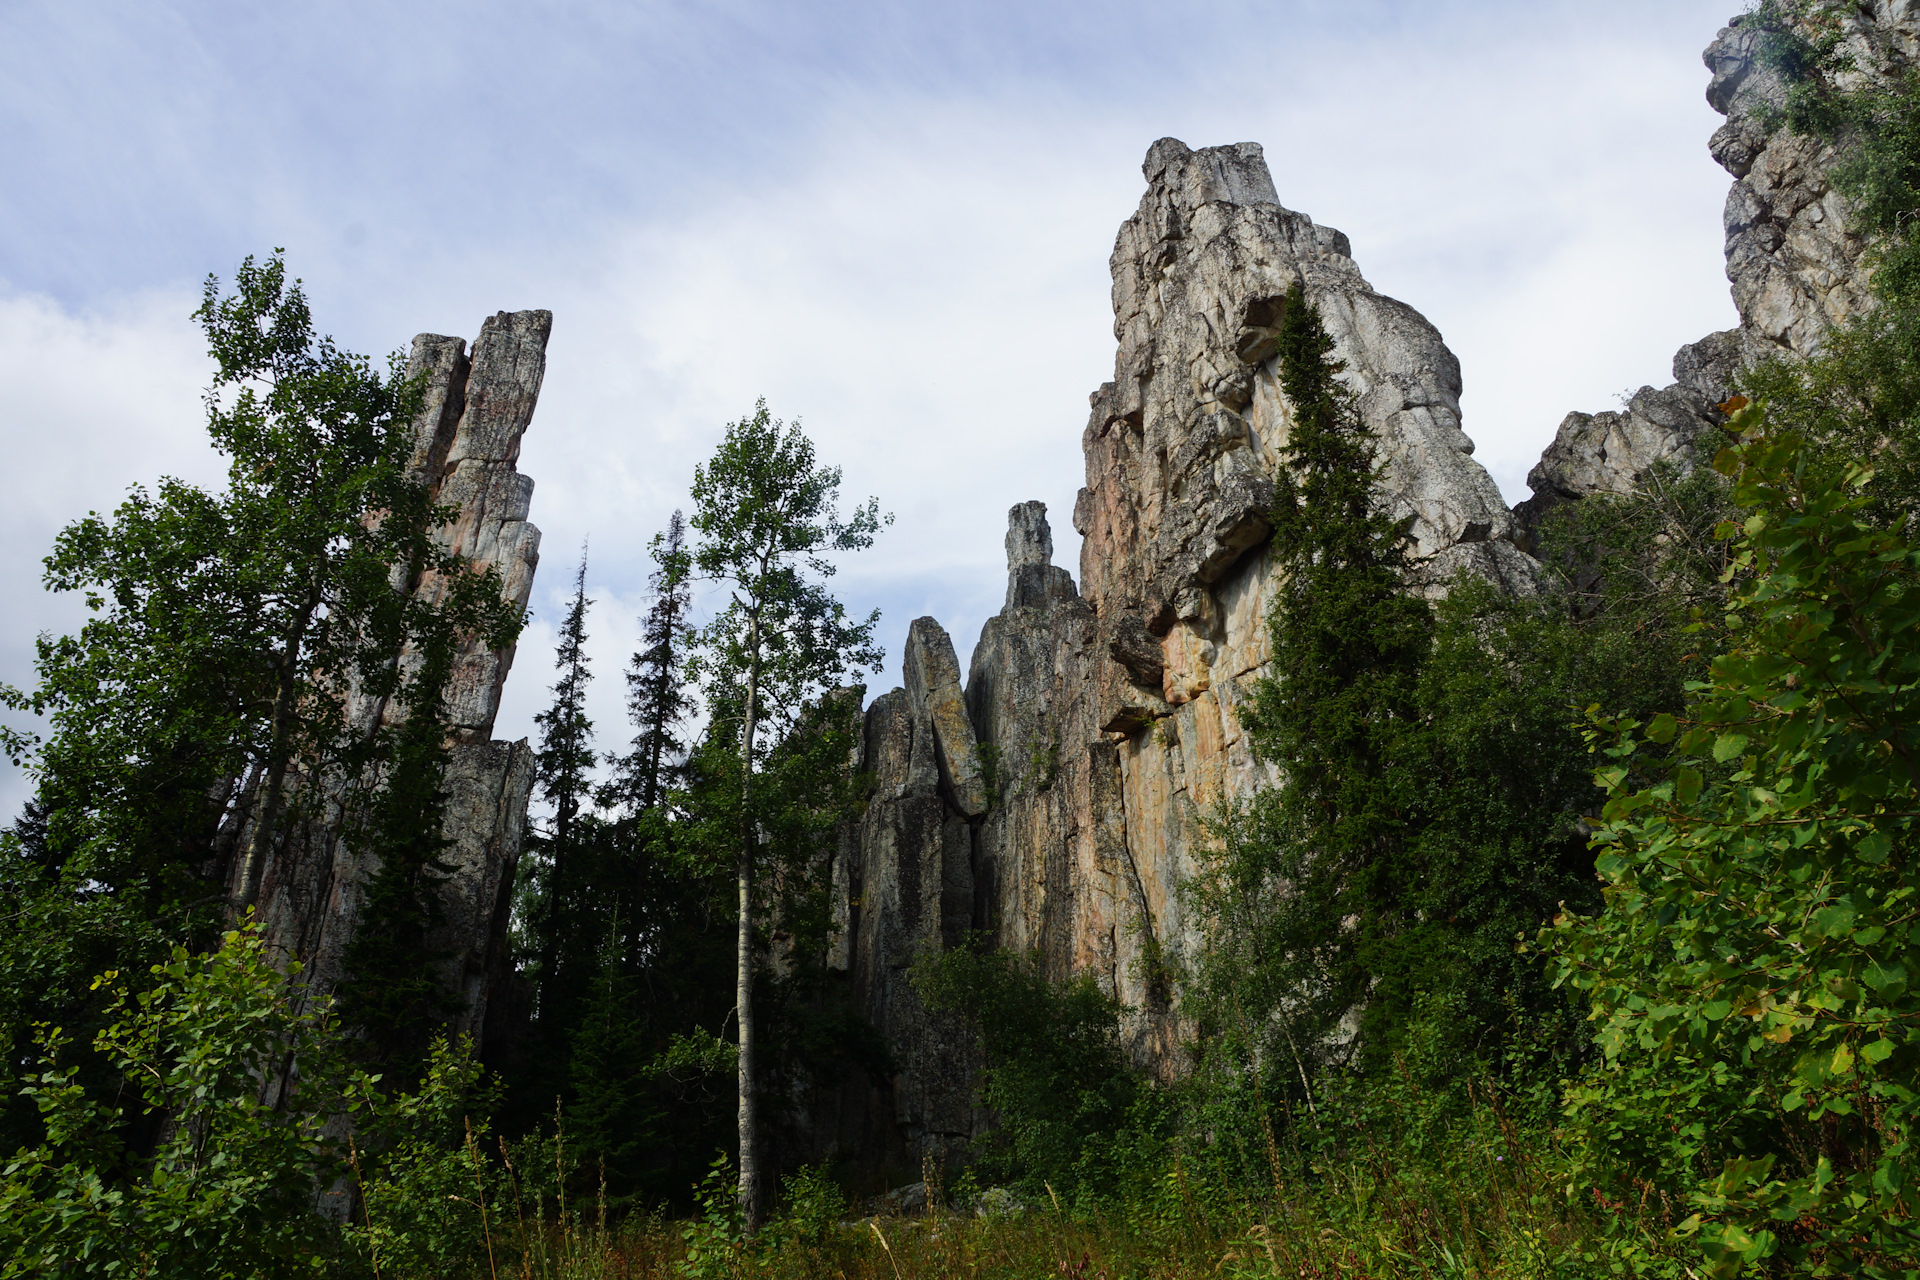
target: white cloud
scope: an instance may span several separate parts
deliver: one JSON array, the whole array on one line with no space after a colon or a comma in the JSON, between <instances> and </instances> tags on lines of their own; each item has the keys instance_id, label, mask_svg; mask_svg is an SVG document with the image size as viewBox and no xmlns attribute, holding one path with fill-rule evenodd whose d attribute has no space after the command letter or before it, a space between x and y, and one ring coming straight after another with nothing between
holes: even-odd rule
<instances>
[{"instance_id":1,"label":"white cloud","mask_svg":"<svg viewBox=\"0 0 1920 1280\"><path fill-rule=\"evenodd\" d=\"M65 299L0 298L0 422L30 501L0 518L11 611L0 631L0 678L22 681L33 632L71 619L34 592L38 558L57 525L165 469L207 475L212 460L196 439L204 364L181 290L123 299L63 257L92 253L133 279L230 271L240 254L283 243L312 290L319 326L378 352L423 329L472 335L488 311L541 305L557 313L547 381L523 454L548 559L497 731L526 735L551 683L552 641L581 539L593 542L594 714L606 749L624 740L621 678L650 566L643 554L722 428L765 394L776 414L804 419L853 501L875 493L898 522L837 581L854 608L883 607L891 684L907 622L929 612L948 626L963 661L1001 594L1005 508L1036 496L1050 504L1059 563L1078 569L1071 519L1088 393L1112 373L1106 253L1141 192L1138 161L1153 138L1263 142L1284 202L1348 233L1369 280L1433 318L1464 362L1468 431L1511 500L1565 410L1611 408L1613 392L1666 378L1673 348L1733 321L1719 259L1718 212L1728 181L1704 153L1713 126L1697 52L1713 34L1726 0L1584 4L1156 8L986 5L942 21L876 4L870 28L742 2L721 8L556 6L545 26L459 24L416 65L384 33L363 56L331 36L311 50L275 45L286 88L216 44L213 28L156 25L150 39L191 67L221 67L168 121L168 59L111 41L109 62L134 86L118 97L98 66L64 86L35 71L34 91L72 97L91 129L142 134L141 109L162 116L163 163L134 163L117 188L109 158L89 151L74 200L155 201L151 221L76 207L68 229L38 204L0 196L1 269L57 281ZM355 133L332 132L315 105L329 84ZM227 172L210 157L229 119L244 163ZM389 135L364 127L385 115L407 123ZM409 41L439 20L407 19Z\"/></svg>"},{"instance_id":2,"label":"white cloud","mask_svg":"<svg viewBox=\"0 0 1920 1280\"><path fill-rule=\"evenodd\" d=\"M0 680L30 688L34 640L42 631L67 632L78 626L86 612L76 597L48 595L40 586L41 562L60 528L91 511L109 512L135 483L149 486L163 474L198 483L217 482L222 467L205 439L199 393L210 372L198 331L188 317L198 301L183 293L157 293L125 299L102 311L72 314L45 297L0 294L0 441L9 465L8 500L0 509L0 597L9 602L0 632ZM0 821L25 798L25 784L11 767L0 766ZM9 715L16 727L31 727Z\"/></svg>"}]
</instances>

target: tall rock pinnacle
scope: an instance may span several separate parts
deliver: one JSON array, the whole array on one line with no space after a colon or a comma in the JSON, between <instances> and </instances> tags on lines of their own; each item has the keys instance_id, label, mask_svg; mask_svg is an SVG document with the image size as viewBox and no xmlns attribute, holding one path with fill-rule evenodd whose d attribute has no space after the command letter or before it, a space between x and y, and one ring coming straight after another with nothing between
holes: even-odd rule
<instances>
[{"instance_id":1,"label":"tall rock pinnacle","mask_svg":"<svg viewBox=\"0 0 1920 1280\"><path fill-rule=\"evenodd\" d=\"M942 720L955 687L946 674L952 646L932 619L916 620L909 636L905 688L879 697L868 711L862 768L875 779L872 801L835 862L837 912L849 939L833 955L903 1068L877 1098L844 1084L820 1122L875 1159L939 1153L969 1136L970 1065L952 1029L927 1016L897 976L906 956L982 930L1000 947L1036 955L1049 976L1090 975L1130 1008L1125 1040L1143 1065L1172 1072L1182 1028L1168 974L1205 940L1182 895L1205 858L1204 816L1270 777L1251 755L1237 713L1268 664L1266 616L1274 584L1266 553L1274 483L1292 416L1276 370L1281 307L1296 283L1319 308L1386 463L1385 501L1410 521L1437 584L1461 568L1525 590L1535 563L1512 543L1513 521L1460 425L1458 364L1433 327L1409 307L1373 292L1352 261L1346 237L1282 206L1259 145L1245 143L1199 150L1162 138L1146 154L1146 194L1119 232L1112 257L1115 378L1094 392L1083 440L1087 475L1072 516L1082 539L1080 588L1056 565L1045 505L1026 501L1008 512L1006 604L975 645L964 694L971 736Z\"/></svg>"}]
</instances>

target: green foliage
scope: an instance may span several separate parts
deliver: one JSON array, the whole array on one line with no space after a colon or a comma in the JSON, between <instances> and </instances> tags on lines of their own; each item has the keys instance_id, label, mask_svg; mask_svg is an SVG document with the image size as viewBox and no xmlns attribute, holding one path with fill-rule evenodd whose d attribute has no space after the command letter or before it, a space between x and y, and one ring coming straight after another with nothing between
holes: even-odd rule
<instances>
[{"instance_id":1,"label":"green foliage","mask_svg":"<svg viewBox=\"0 0 1920 1280\"><path fill-rule=\"evenodd\" d=\"M1043 741L1037 738L1029 744L1026 776L1029 794L1036 794L1049 790L1058 776L1060 765L1061 746L1058 737Z\"/></svg>"},{"instance_id":2,"label":"green foliage","mask_svg":"<svg viewBox=\"0 0 1920 1280\"><path fill-rule=\"evenodd\" d=\"M624 802L635 815L652 813L665 801L667 789L681 778L680 763L689 745L680 737L680 727L696 708L683 680L694 634L688 618L692 604L687 580L684 516L676 509L665 531L655 537L649 551L657 566L650 579L654 599L641 623L641 641L644 647L633 655L627 675L629 717L637 731L627 755L607 758L617 772L599 803L610 807Z\"/></svg>"},{"instance_id":3,"label":"green foliage","mask_svg":"<svg viewBox=\"0 0 1920 1280\"><path fill-rule=\"evenodd\" d=\"M137 990L111 970L96 981L109 995L109 1020L91 1046L125 1081L114 1101L103 1101L77 1083L70 1038L55 1027L39 1035L39 1064L25 1091L45 1120L46 1141L16 1151L0 1173L0 1276L61 1275L274 1276L338 1274L358 1257L388 1276L471 1275L493 1246L505 1247L503 1205L520 1191L502 1144L497 1161L485 1150L493 1093L466 1044L434 1043L418 1090L387 1092L358 1065L329 1010L299 983L299 966L277 969L256 929L248 924L205 955L178 948ZM557 1137L522 1143L521 1161L551 1152L555 1174L540 1184L551 1195L568 1171Z\"/></svg>"},{"instance_id":4,"label":"green foliage","mask_svg":"<svg viewBox=\"0 0 1920 1280\"><path fill-rule=\"evenodd\" d=\"M1279 338L1281 385L1294 412L1275 503L1271 571L1279 582L1268 620L1273 674L1257 683L1240 717L1259 757L1280 766L1287 780L1259 804L1260 839L1242 844L1241 879L1283 881L1290 890L1265 919L1265 958L1291 996L1289 1017L1305 1043L1324 1043L1350 1012L1365 1009L1364 1043L1384 1043L1403 1002L1377 987L1412 920L1401 889L1419 881L1409 836L1419 787L1416 766L1419 674L1431 643L1432 617L1426 604L1406 591L1408 525L1385 514L1376 503L1382 463L1317 311L1296 284L1288 295Z\"/></svg>"},{"instance_id":5,"label":"green foliage","mask_svg":"<svg viewBox=\"0 0 1920 1280\"><path fill-rule=\"evenodd\" d=\"M1311 1107L1315 1077L1330 1071L1386 1076L1422 1006L1445 1003L1455 1065L1448 1072L1547 1070L1573 1056L1576 1015L1513 944L1548 919L1561 900L1594 905L1581 816L1592 792L1578 709L1596 701L1657 711L1680 705L1678 601L1660 585L1699 576L1678 559L1714 505L1712 491L1667 477L1634 500L1582 504L1552 529L1553 589L1517 599L1464 575L1435 606L1410 593L1405 527L1379 511L1375 449L1312 306L1293 296L1284 329L1281 374L1296 417L1277 514L1272 571L1283 581L1269 621L1275 665L1241 716L1260 757L1280 767L1281 783L1215 815L1216 857L1188 888L1209 928L1209 946L1185 977L1184 1008L1202 1026L1203 1056L1228 1075L1254 1072L1252 1106Z\"/></svg>"},{"instance_id":6,"label":"green foliage","mask_svg":"<svg viewBox=\"0 0 1920 1280\"><path fill-rule=\"evenodd\" d=\"M825 1165L805 1166L782 1180L785 1211L777 1226L777 1234L786 1239L810 1244L822 1242L850 1211L851 1205Z\"/></svg>"},{"instance_id":7,"label":"green foliage","mask_svg":"<svg viewBox=\"0 0 1920 1280\"><path fill-rule=\"evenodd\" d=\"M1126 1157L1143 1142L1151 1144L1165 1124L1160 1103L1121 1051L1118 1035L1119 1006L1086 976L1060 987L1048 982L1035 958L987 948L979 938L971 944L923 957L912 967L910 980L929 1010L958 1014L978 1038L985 1063L983 1101L998 1117L998 1130L984 1151L977 1143L973 1157L989 1180L1013 1182L1030 1198L1044 1197L1048 1185L1071 1200L1092 1202L1114 1195L1134 1162Z\"/></svg>"},{"instance_id":8,"label":"green foliage","mask_svg":"<svg viewBox=\"0 0 1920 1280\"><path fill-rule=\"evenodd\" d=\"M1849 203L1848 230L1870 241L1865 259L1878 307L1825 335L1818 355L1806 361L1774 361L1741 376L1741 390L1768 404L1772 420L1802 436L1814 452L1836 462L1872 456L1876 465L1868 491L1888 508L1889 519L1920 511L1920 434L1913 427L1920 410L1920 243L1911 211L1920 205L1920 72L1896 69L1891 75L1860 75L1844 44L1845 10L1838 4L1767 0L1746 20L1758 28L1760 57L1782 74L1789 91L1777 124L1817 137L1836 148L1829 179Z\"/></svg>"},{"instance_id":9,"label":"green foliage","mask_svg":"<svg viewBox=\"0 0 1920 1280\"><path fill-rule=\"evenodd\" d=\"M712 459L696 468L693 488L695 545L684 557L691 576L727 586L730 597L718 616L701 631L691 673L706 685L714 718L740 725L749 679L753 679L759 730L753 756L755 767L824 692L882 659L871 638L878 612L856 623L824 585L837 570L831 555L865 549L891 517L882 517L873 498L843 520L837 512L840 469L819 466L812 443L801 429L772 418L761 401L752 416L730 424Z\"/></svg>"},{"instance_id":10,"label":"green foliage","mask_svg":"<svg viewBox=\"0 0 1920 1280\"><path fill-rule=\"evenodd\" d=\"M92 615L77 635L41 639L33 692L0 688L0 702L48 717L46 741L6 731L9 754L27 765L37 790L30 824L16 828L1 860L0 1041L24 1048L37 1021L65 1026L86 1047L106 1022L104 998L87 980L109 966L137 976L180 944L211 948L221 923L255 899L269 848L323 820L388 864L388 885L374 885L373 925L398 951L387 966L358 963L356 992L414 1013L425 957L406 916L430 912L443 741L437 707L457 636L510 645L522 620L501 598L497 572L478 573L433 536L450 513L433 507L412 456L417 389L401 378L397 355L385 375L313 332L308 304L279 257L242 263L229 296L210 278L197 315L217 367L207 400L209 438L230 463L225 488L212 492L164 478L152 493L136 488L109 518L93 514L62 531L45 563L48 589L82 594ZM0 1142L35 1144L42 1135L38 1120L9 1095ZM385 702L395 709L372 734L348 732L349 697ZM83 1050L77 1079L91 1090L110 1088L112 1070ZM448 584L434 599L405 590L429 574Z\"/></svg>"},{"instance_id":11,"label":"green foliage","mask_svg":"<svg viewBox=\"0 0 1920 1280\"><path fill-rule=\"evenodd\" d=\"M840 687L862 669L877 669L882 655L873 638L879 611L855 622L825 585L836 569L831 555L867 548L885 522L872 498L843 521L838 512L839 469L818 466L812 442L800 428L772 419L763 400L752 416L730 424L712 459L696 468L693 487L695 545L676 564L688 574L726 587L728 602L700 633L689 672L703 683L712 719L699 764L703 782L688 791L694 816L687 848L705 853L716 867L732 863L738 890L735 1015L738 1037L740 1198L749 1224L758 1224L764 1182L758 1151L761 1082L756 1055L757 920L756 895L765 898L763 871L774 869L779 901L773 913L776 929L796 941L821 936L825 918L822 874L836 828L852 813L855 791L848 766L859 697ZM788 945L785 953L812 968L812 947Z\"/></svg>"},{"instance_id":12,"label":"green foliage","mask_svg":"<svg viewBox=\"0 0 1920 1280\"><path fill-rule=\"evenodd\" d=\"M558 648L555 702L541 717L544 746L540 779L554 816L536 832L520 864L511 941L534 1000L530 1027L501 1050L497 1064L507 1088L500 1124L509 1133L527 1132L551 1117L557 1100L584 1176L603 1177L608 1201L619 1212L643 1203L685 1201L701 1167L690 1153L711 1149L725 1138L731 1053L702 1028L722 1026L731 1009L732 942L724 928L727 883L687 837L686 788L697 782L678 727L692 709L683 685L691 640L683 523L678 515L655 541L654 593L626 679L634 736L626 751L605 757L612 775L605 785L590 789L594 727L584 713L588 600L579 577Z\"/></svg>"},{"instance_id":13,"label":"green foliage","mask_svg":"<svg viewBox=\"0 0 1920 1280\"><path fill-rule=\"evenodd\" d=\"M1001 774L1001 748L996 744L983 742L976 744L975 753L981 772L983 788L989 810L1000 803L1003 780Z\"/></svg>"},{"instance_id":14,"label":"green foliage","mask_svg":"<svg viewBox=\"0 0 1920 1280\"><path fill-rule=\"evenodd\" d=\"M484 1154L493 1095L466 1045L452 1046L442 1036L432 1044L418 1090L389 1097L375 1097L351 1158L360 1203L359 1222L348 1236L353 1251L386 1275L441 1276L461 1273L490 1254L494 1235L506 1227L497 1210L512 1189L510 1169Z\"/></svg>"},{"instance_id":15,"label":"green foliage","mask_svg":"<svg viewBox=\"0 0 1920 1280\"><path fill-rule=\"evenodd\" d=\"M697 1193L700 1215L686 1223L681 1231L686 1250L677 1273L695 1280L719 1280L737 1275L736 1265L747 1248L744 1212L733 1186L732 1162L724 1152L715 1157Z\"/></svg>"},{"instance_id":16,"label":"green foliage","mask_svg":"<svg viewBox=\"0 0 1920 1280\"><path fill-rule=\"evenodd\" d=\"M14 1153L0 1181L0 1275L229 1275L319 1273L330 1251L330 1229L315 1208L315 1188L331 1186L344 1168L326 1122L366 1106L372 1081L345 1065L325 1016L306 1010L295 965L284 975L270 963L252 926L228 934L218 950L202 956L177 947L137 993L111 970L96 981L110 996L106 1023L92 1045L126 1082L115 1101L106 1102L78 1084L65 1032L48 1026L38 1035L39 1065L24 1091L44 1118L46 1141ZM290 1060L297 1069L295 1094L288 1098L265 1097L262 1082ZM137 1155L126 1146L129 1127L158 1130L149 1148Z\"/></svg>"},{"instance_id":17,"label":"green foliage","mask_svg":"<svg viewBox=\"0 0 1920 1280\"><path fill-rule=\"evenodd\" d=\"M1720 1275L1761 1260L1806 1274L1895 1275L1920 1255L1910 1196L1918 1007L1908 987L1917 942L1909 865L1920 782L1920 551L1876 523L1867 468L1821 463L1794 432L1768 430L1758 408L1742 408L1730 424L1743 438L1716 458L1747 518L1722 526L1746 582L1728 607L1729 648L1680 716L1600 721L1613 740L1601 779L1610 791L1599 839L1606 912L1563 918L1549 935L1565 979L1591 993L1604 1058L1570 1095L1570 1115L1584 1136L1583 1174L1613 1195L1648 1177L1697 1210L1688 1223ZM1646 744L1671 744L1671 765L1644 764Z\"/></svg>"},{"instance_id":18,"label":"green foliage","mask_svg":"<svg viewBox=\"0 0 1920 1280\"><path fill-rule=\"evenodd\" d=\"M580 1017L576 1005L582 995L628 977L617 953L596 964L595 948L603 948L618 925L604 912L606 895L596 891L594 872L613 869L594 865L613 861L604 847L614 834L589 808L593 790L591 772L597 761L592 722L585 712L586 689L592 677L586 650L586 614L592 603L585 595L586 556L583 548L571 601L561 625L554 665L561 675L552 688L553 702L535 717L541 741L536 757L536 788L551 812L545 825L531 824L522 874L527 885L525 926L533 938L534 1035L540 1056L558 1058Z\"/></svg>"}]
</instances>

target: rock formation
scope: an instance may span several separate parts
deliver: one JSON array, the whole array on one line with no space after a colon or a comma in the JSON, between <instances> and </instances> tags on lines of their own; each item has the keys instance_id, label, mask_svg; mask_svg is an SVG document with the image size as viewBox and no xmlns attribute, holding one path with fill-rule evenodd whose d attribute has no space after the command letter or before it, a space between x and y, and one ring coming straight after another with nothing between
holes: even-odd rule
<instances>
[{"instance_id":1,"label":"rock formation","mask_svg":"<svg viewBox=\"0 0 1920 1280\"><path fill-rule=\"evenodd\" d=\"M527 520L534 482L516 471L521 438L532 417L542 381L551 315L543 310L496 314L485 321L469 355L463 339L423 333L414 339L406 376L421 378L425 395L414 427L413 475L427 484L437 503L457 508L456 517L435 534L443 546L499 571L506 600L524 609L538 559L539 531ZM491 651L475 638L457 655L445 702L452 740L443 833L452 843L442 858L455 869L439 887L446 919L429 945L447 957L443 976L451 1004L459 1009L450 1030L481 1036L489 1005L508 982L507 914L533 780L533 755L526 741L493 741L490 736L514 650ZM341 835L336 809L292 825L263 868L258 913L271 946L301 960L316 991L332 991L340 981L343 956L356 931L374 861ZM365 730L393 720L399 710L379 700L356 696L348 706L351 725ZM444 585L429 577L415 591L431 599Z\"/></svg>"},{"instance_id":2,"label":"rock formation","mask_svg":"<svg viewBox=\"0 0 1920 1280\"><path fill-rule=\"evenodd\" d=\"M1369 425L1379 434L1393 509L1407 518L1436 585L1462 567L1521 590L1533 584L1533 561L1516 546L1514 521L1460 426L1460 366L1439 335L1413 308L1374 292L1355 265L1345 236L1281 205L1259 147L1250 143L1196 150L1164 138L1147 152L1145 197L1119 233L1111 260L1117 350L1114 379L1094 392L1083 440L1088 472L1072 517L1083 538L1080 584L1054 564L1045 506L1024 502L1009 513L1007 601L976 644L962 699L952 644L932 618L913 623L900 688L868 708L861 767L874 777L873 799L834 869L844 937L833 958L893 1050L898 1070L889 1090L863 1108L842 1097L837 1133L850 1142L849 1115L894 1124L886 1146L936 1152L973 1131L972 1069L949 1031L937 1031L902 978L915 956L982 929L1001 947L1035 952L1050 975L1089 974L1132 1009L1126 1039L1141 1063L1177 1071L1178 1022L1168 975L1203 943L1203 926L1184 909L1181 886L1198 870L1203 816L1262 781L1235 714L1267 662L1268 514L1291 412L1278 382L1276 333L1289 288L1298 282L1322 313Z\"/></svg>"},{"instance_id":3,"label":"rock formation","mask_svg":"<svg viewBox=\"0 0 1920 1280\"><path fill-rule=\"evenodd\" d=\"M1846 229L1848 208L1830 183L1831 148L1765 125L1785 87L1757 56L1756 33L1737 19L1706 50L1710 102L1728 118L1709 145L1735 179L1726 205L1727 270L1742 323L1681 349L1668 388L1643 387L1620 412L1569 415L1529 478L1535 496L1509 513L1460 426L1460 367L1432 326L1410 307L1374 292L1358 271L1345 236L1281 205L1258 145L1194 149L1165 138L1147 152L1145 197L1120 230L1112 258L1115 378L1096 390L1083 440L1088 475L1072 516L1083 539L1079 582L1054 565L1045 507L1027 502L1010 511L1006 607L986 623L970 662L961 717L953 647L932 618L913 623L903 685L868 708L861 766L875 778L872 803L835 863L837 906L846 929L833 957L895 1054L896 1077L855 1106L842 1094L838 1140L871 1155L937 1154L972 1131L972 1067L951 1031L928 1018L902 977L915 957L983 929L997 945L1035 953L1051 976L1090 974L1131 1009L1125 1037L1138 1062L1177 1072L1180 1025L1168 975L1204 944L1204 927L1183 904L1183 887L1199 868L1206 814L1267 780L1241 734L1236 712L1268 661L1265 619L1274 583L1265 548L1274 481L1291 416L1275 367L1276 333L1289 287L1297 281L1320 310L1387 464L1386 502L1410 522L1431 591L1464 568L1517 592L1534 588L1533 533L1552 506L1598 491L1624 491L1661 459L1687 467L1739 368L1761 358L1814 354L1832 328L1870 307L1861 239ZM1871 0L1845 16L1858 75L1886 76L1920 56L1915 0Z\"/></svg>"},{"instance_id":4,"label":"rock formation","mask_svg":"<svg viewBox=\"0 0 1920 1280\"><path fill-rule=\"evenodd\" d=\"M1727 398L1739 368L1768 358L1812 356L1833 328L1871 307L1863 239L1848 229L1847 200L1830 185L1834 151L1818 139L1767 126L1769 114L1785 101L1785 84L1758 56L1759 34L1743 19L1721 30L1702 56L1711 74L1707 101L1728 119L1709 140L1710 153L1734 178L1725 206L1726 269L1741 324L1680 349L1673 361L1673 384L1659 391L1644 385L1621 411L1568 414L1527 480L1534 495L1514 509L1522 528L1534 530L1556 505L1597 492L1626 492L1657 462L1668 460L1684 471L1696 462L1696 440L1722 417L1713 406ZM1858 77L1883 78L1910 66L1920 47L1920 24L1911 0L1871 0L1841 15Z\"/></svg>"}]
</instances>

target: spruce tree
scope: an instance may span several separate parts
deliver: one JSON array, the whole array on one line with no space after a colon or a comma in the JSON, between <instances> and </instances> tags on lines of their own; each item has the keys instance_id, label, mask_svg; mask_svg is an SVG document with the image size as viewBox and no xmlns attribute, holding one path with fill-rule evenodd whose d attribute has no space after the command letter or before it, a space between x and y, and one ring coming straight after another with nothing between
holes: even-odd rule
<instances>
[{"instance_id":1,"label":"spruce tree","mask_svg":"<svg viewBox=\"0 0 1920 1280\"><path fill-rule=\"evenodd\" d=\"M634 653L626 676L629 716L637 732L626 755L608 758L616 773L607 798L625 804L633 817L656 810L677 778L676 764L688 747L679 737L679 727L695 710L685 684L687 659L693 633L689 618L691 604L685 550L685 522L681 511L675 510L664 533L656 537L652 551L657 566L649 581L654 600L642 622L641 648Z\"/></svg>"},{"instance_id":2,"label":"spruce tree","mask_svg":"<svg viewBox=\"0 0 1920 1280\"><path fill-rule=\"evenodd\" d=\"M1428 604L1408 592L1410 525L1382 510L1377 443L1348 387L1319 313L1296 283L1288 295L1280 334L1279 375L1291 414L1274 512L1271 567L1280 584L1271 610L1272 674L1258 683L1242 717L1258 754L1284 771L1283 785L1262 800L1261 837L1250 845L1245 873L1256 883L1276 878L1288 887L1263 929L1268 964L1287 991L1299 1041L1320 1045L1348 1015L1364 1009L1362 1038L1379 1022L1382 973L1402 966L1394 944L1411 920L1406 898L1421 874L1414 862L1421 774L1419 679L1434 630Z\"/></svg>"},{"instance_id":3,"label":"spruce tree","mask_svg":"<svg viewBox=\"0 0 1920 1280\"><path fill-rule=\"evenodd\" d=\"M592 723L585 711L586 688L592 678L586 651L586 613L592 602L585 595L586 549L583 544L573 597L561 626L555 666L562 673L552 688L554 702L534 718L540 730L540 748L536 756L536 781L541 797L552 809L546 831L538 836L536 847L544 856L545 890L540 909L540 1019L544 1025L559 1016L564 1001L562 952L573 931L575 880L594 825L580 810L591 793L590 772L596 761L592 738Z\"/></svg>"}]
</instances>

